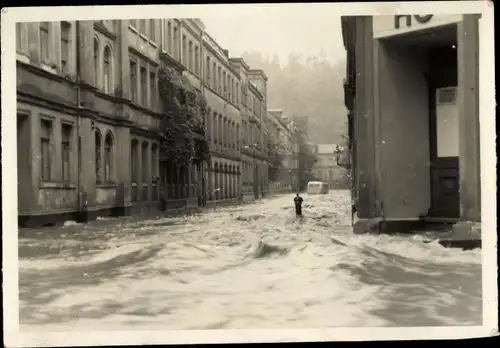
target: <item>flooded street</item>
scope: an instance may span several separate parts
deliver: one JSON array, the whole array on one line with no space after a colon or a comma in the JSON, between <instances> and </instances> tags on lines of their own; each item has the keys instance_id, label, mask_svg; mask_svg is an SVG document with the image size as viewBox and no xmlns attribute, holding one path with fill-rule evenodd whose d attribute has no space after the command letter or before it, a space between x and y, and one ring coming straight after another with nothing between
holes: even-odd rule
<instances>
[{"instance_id":1,"label":"flooded street","mask_svg":"<svg viewBox=\"0 0 500 348\"><path fill-rule=\"evenodd\" d=\"M481 325L481 249L469 251L443 248L437 242L423 243L423 237L402 237L353 235L350 226L350 199L348 191L334 191L326 195L304 196L304 220L294 218L293 194L188 217L140 221L129 219L96 222L81 226L24 231L19 243L20 281L20 321L22 330L64 331L68 330L147 329L232 329L397 326Z\"/></svg>"}]
</instances>

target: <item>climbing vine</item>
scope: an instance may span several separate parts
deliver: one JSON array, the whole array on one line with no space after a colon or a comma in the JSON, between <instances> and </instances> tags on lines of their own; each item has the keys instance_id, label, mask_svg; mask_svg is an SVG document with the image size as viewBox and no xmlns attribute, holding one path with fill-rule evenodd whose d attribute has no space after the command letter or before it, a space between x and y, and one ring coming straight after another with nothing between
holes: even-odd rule
<instances>
[{"instance_id":1,"label":"climbing vine","mask_svg":"<svg viewBox=\"0 0 500 348\"><path fill-rule=\"evenodd\" d=\"M162 137L162 151L168 161L181 166L189 164L191 162L199 163L203 161L210 162L210 150L209 145L205 137L205 128L204 121L209 111L206 99L190 83L187 79L179 74L172 68L164 67L159 70L158 79L158 86L163 112L160 127L160 133Z\"/></svg>"}]
</instances>

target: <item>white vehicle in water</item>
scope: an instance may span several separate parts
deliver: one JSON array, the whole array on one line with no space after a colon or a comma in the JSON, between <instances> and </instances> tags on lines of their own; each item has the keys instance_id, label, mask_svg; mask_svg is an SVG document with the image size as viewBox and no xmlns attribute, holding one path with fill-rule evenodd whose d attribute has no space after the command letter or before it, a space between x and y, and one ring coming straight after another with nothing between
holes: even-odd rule
<instances>
[{"instance_id":1,"label":"white vehicle in water","mask_svg":"<svg viewBox=\"0 0 500 348\"><path fill-rule=\"evenodd\" d=\"M327 194L329 191L329 187L328 183L320 181L309 181L307 187L307 193L310 194Z\"/></svg>"}]
</instances>

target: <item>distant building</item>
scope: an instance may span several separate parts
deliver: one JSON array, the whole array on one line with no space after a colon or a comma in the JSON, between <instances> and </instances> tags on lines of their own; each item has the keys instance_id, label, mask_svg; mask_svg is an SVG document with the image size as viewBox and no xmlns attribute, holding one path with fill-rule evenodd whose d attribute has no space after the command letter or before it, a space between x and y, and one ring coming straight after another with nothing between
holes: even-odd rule
<instances>
[{"instance_id":1,"label":"distant building","mask_svg":"<svg viewBox=\"0 0 500 348\"><path fill-rule=\"evenodd\" d=\"M272 169L274 176L272 184L274 184L278 190L287 192L289 191L296 190L297 185L298 165L298 150L296 140L293 135L293 124L287 116L283 115L283 110L277 109L270 110L268 112L268 129L271 146L275 146L282 157L281 167L276 170Z\"/></svg>"},{"instance_id":2,"label":"distant building","mask_svg":"<svg viewBox=\"0 0 500 348\"><path fill-rule=\"evenodd\" d=\"M317 160L312 170L313 176L317 179L328 183L331 189L345 189L349 188L347 178L347 170L337 163L337 157L335 153L337 148L337 144L317 144L315 147L315 153Z\"/></svg>"},{"instance_id":3,"label":"distant building","mask_svg":"<svg viewBox=\"0 0 500 348\"><path fill-rule=\"evenodd\" d=\"M345 85L345 101L348 108L353 170L353 198L359 219L354 226L355 232L360 233L372 230L381 231L411 229L418 223L449 223L455 231L463 235L480 229L481 214L479 128L479 84L478 80L479 52L478 14L441 15L424 15L360 16L342 18L342 29L347 55L347 71Z\"/></svg>"}]
</instances>

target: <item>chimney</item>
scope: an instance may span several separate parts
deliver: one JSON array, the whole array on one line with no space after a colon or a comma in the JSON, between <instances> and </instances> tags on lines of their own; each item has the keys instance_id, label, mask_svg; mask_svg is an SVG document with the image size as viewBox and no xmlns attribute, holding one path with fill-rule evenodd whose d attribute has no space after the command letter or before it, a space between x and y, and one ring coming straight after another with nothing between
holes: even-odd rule
<instances>
[{"instance_id":1,"label":"chimney","mask_svg":"<svg viewBox=\"0 0 500 348\"><path fill-rule=\"evenodd\" d=\"M222 50L223 52L226 56L227 57L229 57L229 54L227 49L224 49Z\"/></svg>"}]
</instances>

